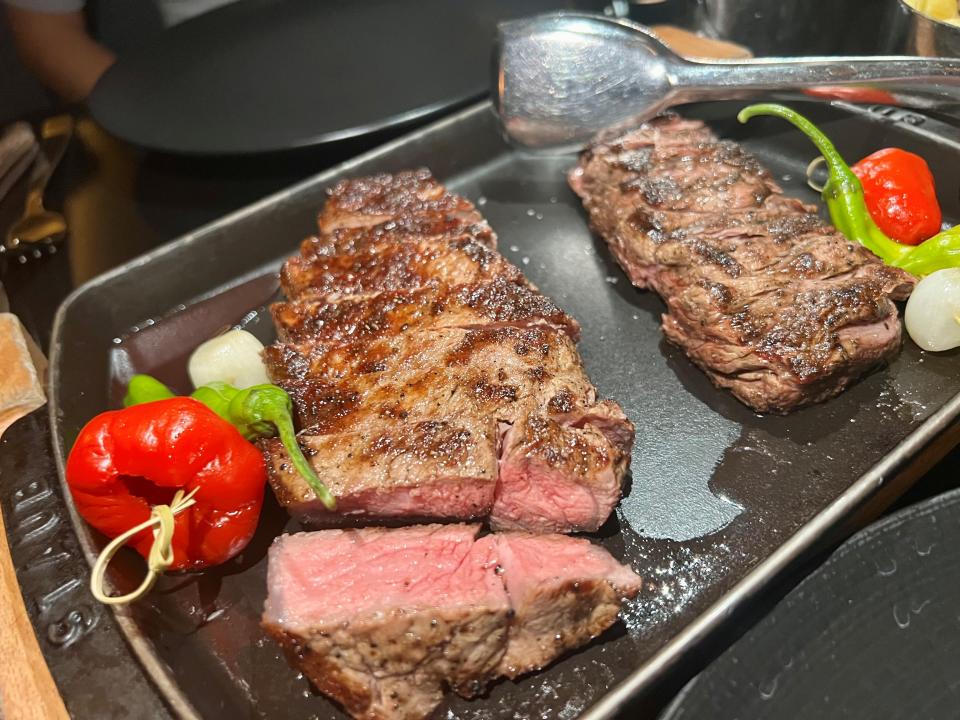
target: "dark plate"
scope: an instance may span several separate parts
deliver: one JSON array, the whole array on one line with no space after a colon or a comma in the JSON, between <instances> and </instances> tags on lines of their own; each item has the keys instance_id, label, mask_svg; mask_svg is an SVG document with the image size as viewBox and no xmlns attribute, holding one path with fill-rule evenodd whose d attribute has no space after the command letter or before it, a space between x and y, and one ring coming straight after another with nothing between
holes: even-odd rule
<instances>
[{"instance_id":1,"label":"dark plate","mask_svg":"<svg viewBox=\"0 0 960 720\"><path fill-rule=\"evenodd\" d=\"M497 20L549 10L575 7L565 0L473 0L469 2L370 0L242 0L176 26L121 57L96 86L87 103L94 118L115 136L147 148L182 154L246 154L312 146L402 125L483 96L488 92L490 47Z\"/></svg>"},{"instance_id":2,"label":"dark plate","mask_svg":"<svg viewBox=\"0 0 960 720\"><path fill-rule=\"evenodd\" d=\"M788 595L776 608L684 689L660 720L699 720L703 718L798 719L846 718L859 720L924 718L930 720L956 718L960 704L960 616L960 491L954 491L906 508L853 537Z\"/></svg>"},{"instance_id":3,"label":"dark plate","mask_svg":"<svg viewBox=\"0 0 960 720\"><path fill-rule=\"evenodd\" d=\"M619 400L638 427L631 486L618 511L596 537L648 579L643 593L624 610L624 622L585 649L528 678L496 684L488 698L473 702L450 699L448 718L571 718L598 702L586 717L609 717L812 547L831 541L897 497L930 459L943 454L956 437L949 432L960 409L960 365L955 354L925 355L909 342L891 366L864 379L836 400L783 417L759 417L711 384L680 352L663 342L658 321L664 306L656 296L636 291L589 232L581 206L563 178L573 157L525 157L504 146L489 107L481 104L243 210L95 280L73 294L58 313L52 346L51 413L58 462L86 419L117 403L120 384L134 371L150 371L183 388L183 360L200 339L246 315L251 328L267 341L273 332L261 309L276 287L273 273L311 230L326 187L342 177L426 165L452 188L476 201L500 237L502 252L583 323L582 356L602 394ZM269 501L259 535L238 561L205 574L166 578L147 600L117 614L118 625L168 702L183 714L210 717L338 717L337 712L294 673L256 625L264 595L265 548L275 534L294 525ZM892 143L927 155L942 188L956 188L960 177L957 146L924 134L937 124L919 119L919 128L884 115L811 105L809 111L851 158ZM814 199L801 178L813 150L785 123L758 121L746 129L733 120L737 105L719 104L692 110L710 120L722 134L742 140L797 194ZM89 559L102 540L75 521L75 532ZM129 584L140 563L130 553L113 578ZM943 197L947 217L960 217L957 198ZM75 659L85 646L79 640L71 647Z\"/></svg>"}]
</instances>

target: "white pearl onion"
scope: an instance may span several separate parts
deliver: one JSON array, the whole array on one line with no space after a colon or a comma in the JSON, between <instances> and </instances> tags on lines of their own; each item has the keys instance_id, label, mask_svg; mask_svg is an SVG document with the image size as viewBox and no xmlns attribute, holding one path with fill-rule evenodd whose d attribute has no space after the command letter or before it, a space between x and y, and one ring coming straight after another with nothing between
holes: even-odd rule
<instances>
[{"instance_id":1,"label":"white pearl onion","mask_svg":"<svg viewBox=\"0 0 960 720\"><path fill-rule=\"evenodd\" d=\"M255 336L244 330L232 330L205 342L196 348L189 359L188 373L195 388L214 382L225 382L239 389L270 382L261 354L264 347Z\"/></svg>"},{"instance_id":2,"label":"white pearl onion","mask_svg":"<svg viewBox=\"0 0 960 720\"><path fill-rule=\"evenodd\" d=\"M905 323L907 331L914 342L923 349L936 352L948 350L960 345L960 268L950 268L935 272L921 279L913 291L905 309Z\"/></svg>"}]
</instances>

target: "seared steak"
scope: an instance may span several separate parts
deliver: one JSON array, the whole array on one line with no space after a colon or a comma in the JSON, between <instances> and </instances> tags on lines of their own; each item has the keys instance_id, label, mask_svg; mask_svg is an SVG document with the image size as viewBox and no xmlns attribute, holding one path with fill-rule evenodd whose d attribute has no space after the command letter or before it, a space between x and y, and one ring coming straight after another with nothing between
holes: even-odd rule
<instances>
[{"instance_id":1,"label":"seared steak","mask_svg":"<svg viewBox=\"0 0 960 720\"><path fill-rule=\"evenodd\" d=\"M533 535L518 533L496 535L496 556L513 613L508 636L508 644L498 666L498 673L513 678L547 665L568 649L581 646L615 623L623 599L636 595L640 588L640 579L629 567L619 564L602 548L585 539L576 539L561 535Z\"/></svg>"},{"instance_id":2,"label":"seared steak","mask_svg":"<svg viewBox=\"0 0 960 720\"><path fill-rule=\"evenodd\" d=\"M414 521L437 517L480 518L488 515L494 502L498 471L496 422L469 417L448 417L407 422L374 418L354 430L326 433L308 430L300 434L299 441L315 469L338 501L337 510L332 513L326 510L300 475L293 472L281 443L275 439L269 441L270 468L273 488L278 501L303 521L325 526L350 524L373 517L383 521Z\"/></svg>"},{"instance_id":3,"label":"seared steak","mask_svg":"<svg viewBox=\"0 0 960 720\"><path fill-rule=\"evenodd\" d=\"M587 416L583 410L554 417L546 412L531 412L510 426L503 437L499 480L491 516L491 525L500 529L520 529L544 532L562 532L572 528L599 528L620 498L621 484L628 460L631 437L626 442L609 428L623 427L626 419L619 406L611 403L595 405Z\"/></svg>"},{"instance_id":4,"label":"seared steak","mask_svg":"<svg viewBox=\"0 0 960 720\"><path fill-rule=\"evenodd\" d=\"M491 282L449 287L428 284L413 290L381 292L371 297L349 296L334 302L314 298L275 304L272 311L280 340L287 343L299 343L369 341L388 336L425 328L460 328L546 324L565 330L575 341L579 336L579 328L576 322L540 293L497 276Z\"/></svg>"},{"instance_id":5,"label":"seared steak","mask_svg":"<svg viewBox=\"0 0 960 720\"><path fill-rule=\"evenodd\" d=\"M447 687L467 698L478 694L499 675L514 677L539 668L600 634L615 621L621 602L640 591L641 578L588 540L551 535L503 534L476 539L478 525L432 525L397 529L331 530L278 537L269 551L268 596L262 621L266 629L284 645L290 658L322 692L339 702L353 717L368 720L426 718L440 702Z\"/></svg>"},{"instance_id":6,"label":"seared steak","mask_svg":"<svg viewBox=\"0 0 960 720\"><path fill-rule=\"evenodd\" d=\"M383 291L416 289L441 281L451 285L487 282L500 277L516 282L522 282L521 272L495 251L470 238L449 241L413 239L406 242L375 242L349 253L292 258L283 266L282 283L289 297L312 295L331 298L347 295L361 295Z\"/></svg>"},{"instance_id":7,"label":"seared steak","mask_svg":"<svg viewBox=\"0 0 960 720\"><path fill-rule=\"evenodd\" d=\"M264 352L272 379L290 392L301 429L299 439L316 470L338 499L338 512L329 514L293 470L279 442L265 442L271 483L280 502L301 519L325 525L490 517L494 526L541 531L596 530L618 501L633 438L633 427L615 403L599 403L575 347L580 327L494 250L496 237L469 202L450 194L424 170L342 182L333 189L319 220L320 236L303 242L300 255L286 262L280 278L288 299L272 308L280 340Z\"/></svg>"},{"instance_id":8,"label":"seared steak","mask_svg":"<svg viewBox=\"0 0 960 720\"><path fill-rule=\"evenodd\" d=\"M275 345L265 354L272 365L284 364L273 372L274 379L293 388L335 388L363 399L348 410L335 403L331 408L319 403L301 403L301 420L304 425L317 426L324 432L353 427L361 416L395 417L404 420L449 409L458 413L496 415L496 419L510 423L529 409L545 405L560 412L569 404L593 405L596 393L581 365L575 346L566 334L544 324L524 327L437 328L388 336L374 341L324 344Z\"/></svg>"},{"instance_id":9,"label":"seared steak","mask_svg":"<svg viewBox=\"0 0 960 720\"><path fill-rule=\"evenodd\" d=\"M423 226L428 223L435 228L468 226L487 227L485 222L470 202L461 197L450 194L425 168L412 171L379 175L340 182L331 190L326 204L319 218L319 228L322 235L328 236L344 229L381 227L388 232L396 226Z\"/></svg>"},{"instance_id":10,"label":"seared steak","mask_svg":"<svg viewBox=\"0 0 960 720\"><path fill-rule=\"evenodd\" d=\"M662 323L666 338L683 349L717 386L728 388L740 401L761 412L784 412L834 396L862 374L896 354L900 345L901 327L893 300L906 299L916 279L884 264L864 247L850 242L816 216L816 208L786 196L756 160L734 142L718 140L702 123L671 115L659 117L614 140L599 142L586 151L570 175L570 184L583 200L592 224L636 286L656 290L668 305Z\"/></svg>"},{"instance_id":11,"label":"seared steak","mask_svg":"<svg viewBox=\"0 0 960 720\"><path fill-rule=\"evenodd\" d=\"M450 525L383 530L325 531L278 537L269 551L268 594L263 619L264 627L286 647L289 657L321 691L338 701L354 718L412 720L425 717L440 703L446 685L469 697L493 676L506 646L510 606L501 581L495 573L490 544L475 544L476 526Z\"/></svg>"}]
</instances>

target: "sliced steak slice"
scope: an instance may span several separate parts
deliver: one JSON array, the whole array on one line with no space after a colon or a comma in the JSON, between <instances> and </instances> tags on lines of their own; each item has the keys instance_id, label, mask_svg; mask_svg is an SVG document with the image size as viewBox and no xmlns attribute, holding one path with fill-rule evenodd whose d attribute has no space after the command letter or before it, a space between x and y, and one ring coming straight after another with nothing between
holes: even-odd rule
<instances>
[{"instance_id":1,"label":"sliced steak slice","mask_svg":"<svg viewBox=\"0 0 960 720\"><path fill-rule=\"evenodd\" d=\"M301 400L297 405L302 425L318 425L326 432L350 427L358 418L373 415L407 419L444 410L511 423L533 409L547 407L560 414L565 406L591 407L596 401L595 390L585 372L574 344L567 334L545 324L526 327L486 326L470 329L450 328L388 336L376 341L302 347L275 345L265 352L271 379ZM307 394L311 388L317 391L311 403ZM348 408L343 402L346 397L356 399Z\"/></svg>"},{"instance_id":2,"label":"sliced steak slice","mask_svg":"<svg viewBox=\"0 0 960 720\"><path fill-rule=\"evenodd\" d=\"M419 720L427 717L441 701L444 689L452 686L468 696L483 688L494 675L506 647L510 608L504 588L496 573L490 545L474 543L478 526L450 525L396 529L334 530L278 537L269 551L268 594L263 617L264 627L284 646L290 659L324 693L340 703L353 717L368 720Z\"/></svg>"},{"instance_id":3,"label":"sliced steak slice","mask_svg":"<svg viewBox=\"0 0 960 720\"><path fill-rule=\"evenodd\" d=\"M621 602L640 591L640 578L590 541L562 536L490 535L475 541L478 525L434 525L393 529L331 530L278 537L268 553L268 593L262 621L265 628L283 645L292 664L301 669L320 690L341 704L353 717L374 720L426 718L441 701L444 688L450 688L467 698L477 694L499 675L514 677L544 666L563 653L584 644L614 623Z\"/></svg>"},{"instance_id":4,"label":"sliced steak slice","mask_svg":"<svg viewBox=\"0 0 960 720\"><path fill-rule=\"evenodd\" d=\"M464 518L485 516L493 509L492 520L497 526L545 531L597 529L618 500L633 437L633 427L615 403L598 403L569 336L548 326L524 328L450 329L392 337L360 347L349 345L297 362L288 357L270 364L279 370L301 367L296 377L273 372L273 379L291 392L306 428L299 437L319 475L339 500L338 515L326 514L306 485L293 471L278 441L267 445L272 484L279 501L297 518L324 525L344 516L364 516L368 521L403 517ZM450 455L458 437L462 456ZM443 412L449 425L434 425ZM281 350L275 345L267 354L272 358Z\"/></svg>"},{"instance_id":5,"label":"sliced steak slice","mask_svg":"<svg viewBox=\"0 0 960 720\"><path fill-rule=\"evenodd\" d=\"M604 523L618 501L631 450L634 427L614 403L602 403L585 410L578 409L559 418L533 411L512 424L466 413L447 419L397 418L359 413L351 417L350 430L340 430L336 424L327 432L309 427L297 437L316 472L339 501L336 513L326 511L304 480L295 472L278 439L265 441L270 484L279 502L299 521L319 526L329 526L361 520L367 523L489 517L492 527L543 532L594 531Z\"/></svg>"},{"instance_id":6,"label":"sliced steak slice","mask_svg":"<svg viewBox=\"0 0 960 720\"><path fill-rule=\"evenodd\" d=\"M729 388L737 398L760 412L783 412L833 396L865 372L898 352L901 327L893 300L907 298L916 279L897 269L887 267L866 249L850 242L814 214L815 208L785 196L758 162L733 143L717 140L703 124L665 115L613 141L599 142L582 155L579 165L570 173L570 184L584 201L593 227L606 239L615 257L636 285L657 291L668 303L663 325L666 338L681 347L719 386Z\"/></svg>"},{"instance_id":7,"label":"sliced steak slice","mask_svg":"<svg viewBox=\"0 0 960 720\"><path fill-rule=\"evenodd\" d=\"M341 181L328 191L328 198L318 219L321 235L328 235L344 228L372 227L404 218L455 218L471 224L484 222L472 203L461 197L448 193L426 168Z\"/></svg>"},{"instance_id":8,"label":"sliced steak slice","mask_svg":"<svg viewBox=\"0 0 960 720\"><path fill-rule=\"evenodd\" d=\"M625 446L617 441L633 435L633 426L617 407L600 421L598 406L593 417L582 413L580 423L562 421L544 414L531 413L507 429L503 437L496 495L490 517L491 527L498 530L524 530L538 532L596 531L607 519L620 498L621 482L630 458L630 443Z\"/></svg>"},{"instance_id":9,"label":"sliced steak slice","mask_svg":"<svg viewBox=\"0 0 960 720\"><path fill-rule=\"evenodd\" d=\"M279 502L299 521L321 526L372 520L378 521L485 518L492 508L498 474L497 425L492 419L485 420L469 416L413 420L370 419L350 431L323 433L307 430L300 433L298 440L315 471L337 499L338 507L334 513L327 511L306 482L294 469L279 440L266 440L269 482Z\"/></svg>"},{"instance_id":10,"label":"sliced steak slice","mask_svg":"<svg viewBox=\"0 0 960 720\"><path fill-rule=\"evenodd\" d=\"M492 536L496 543L495 555L514 615L507 648L497 672L511 678L543 668L568 650L582 646L614 624L624 599L635 597L641 587L641 579L628 567L620 564L605 550L585 539L576 539L558 535L533 535L518 533L506 533Z\"/></svg>"},{"instance_id":11,"label":"sliced steak slice","mask_svg":"<svg viewBox=\"0 0 960 720\"><path fill-rule=\"evenodd\" d=\"M356 252L337 255L320 255L313 258L293 257L284 264L281 274L281 285L288 298L299 298L306 295L337 298L342 296L421 288L433 284L460 285L490 281L500 277L513 282L526 283L519 270L494 251L469 238L460 241L450 242L428 240L370 245Z\"/></svg>"},{"instance_id":12,"label":"sliced steak slice","mask_svg":"<svg viewBox=\"0 0 960 720\"><path fill-rule=\"evenodd\" d=\"M407 243L422 240L441 242L462 242L469 239L491 249L496 249L496 236L487 223L475 213L467 215L440 213L405 216L375 225L364 225L357 227L341 227L324 234L308 238L301 243L300 254L305 259L313 259L319 256L358 252L367 247L389 243Z\"/></svg>"},{"instance_id":13,"label":"sliced steak slice","mask_svg":"<svg viewBox=\"0 0 960 720\"><path fill-rule=\"evenodd\" d=\"M372 340L408 332L441 328L466 328L506 326L549 325L563 330L575 340L579 335L579 324L546 297L528 287L498 277L489 282L451 287L434 285L412 290L390 291L358 298L348 297L332 302L316 298L277 303L271 309L280 341L286 343L341 343Z\"/></svg>"}]
</instances>

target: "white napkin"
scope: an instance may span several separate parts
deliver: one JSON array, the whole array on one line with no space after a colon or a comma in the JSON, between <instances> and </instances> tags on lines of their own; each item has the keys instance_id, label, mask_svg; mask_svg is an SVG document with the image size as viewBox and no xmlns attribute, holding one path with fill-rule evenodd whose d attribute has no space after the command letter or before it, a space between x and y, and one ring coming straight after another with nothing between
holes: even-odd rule
<instances>
[{"instance_id":1,"label":"white napkin","mask_svg":"<svg viewBox=\"0 0 960 720\"><path fill-rule=\"evenodd\" d=\"M15 315L8 313L0 313L0 366L3 370L0 374L0 437L13 422L46 404L44 385L47 366L46 358Z\"/></svg>"}]
</instances>

